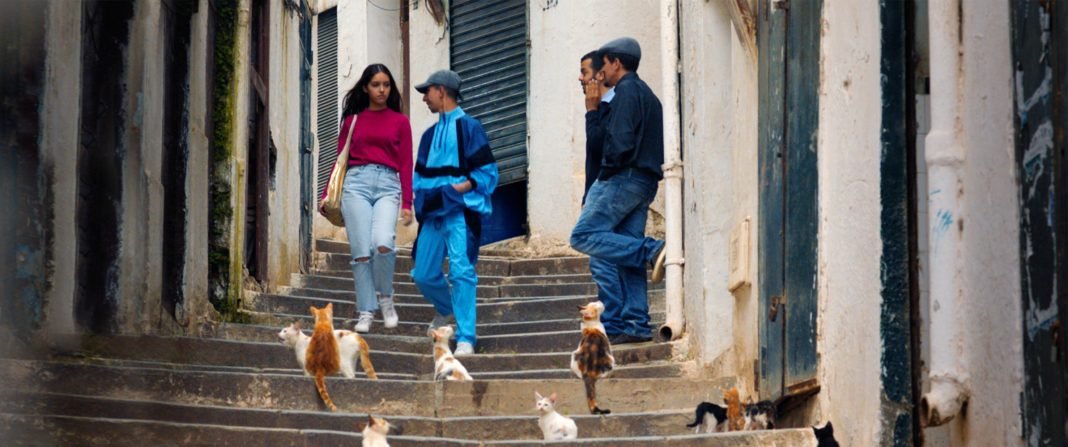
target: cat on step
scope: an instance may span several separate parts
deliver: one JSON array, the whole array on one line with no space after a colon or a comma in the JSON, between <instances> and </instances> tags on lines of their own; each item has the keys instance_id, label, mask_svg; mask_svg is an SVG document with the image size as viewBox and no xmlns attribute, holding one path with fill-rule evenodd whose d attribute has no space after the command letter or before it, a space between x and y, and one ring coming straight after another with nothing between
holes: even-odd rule
<instances>
[{"instance_id":1,"label":"cat on step","mask_svg":"<svg viewBox=\"0 0 1068 447\"><path fill-rule=\"evenodd\" d=\"M392 427L390 423L381 418L376 418L368 414L368 424L362 430L362 447L389 447L386 437Z\"/></svg>"},{"instance_id":2,"label":"cat on step","mask_svg":"<svg viewBox=\"0 0 1068 447\"><path fill-rule=\"evenodd\" d=\"M577 439L577 426L574 420L559 414L554 408L557 396L555 392L550 394L548 397L544 397L535 390L536 408L539 413L539 420L538 424L543 434L544 440L550 441L563 440L572 440Z\"/></svg>"},{"instance_id":3,"label":"cat on step","mask_svg":"<svg viewBox=\"0 0 1068 447\"><path fill-rule=\"evenodd\" d=\"M337 408L331 399L326 388L325 379L326 375L333 375L339 372L340 366L339 343L334 334L334 329L332 323L332 303L328 303L324 308L309 307L315 319L315 325L309 343L305 358L305 372L314 378L315 385L323 401L331 411L337 412Z\"/></svg>"},{"instance_id":4,"label":"cat on step","mask_svg":"<svg viewBox=\"0 0 1068 447\"><path fill-rule=\"evenodd\" d=\"M603 325L599 318L604 309L604 305L599 301L595 301L582 306L578 306L582 319L582 337L577 349L572 353L570 368L584 382L588 406L591 414L609 414L611 410L598 408L596 398L596 382L599 378L606 377L615 368L615 360L611 352L611 347Z\"/></svg>"},{"instance_id":5,"label":"cat on step","mask_svg":"<svg viewBox=\"0 0 1068 447\"><path fill-rule=\"evenodd\" d=\"M466 381L473 380L463 365L453 355L449 345L449 341L454 332L451 326L446 325L437 328L431 332L434 343L435 374L434 376L435 380L445 380Z\"/></svg>"},{"instance_id":6,"label":"cat on step","mask_svg":"<svg viewBox=\"0 0 1068 447\"><path fill-rule=\"evenodd\" d=\"M369 347L365 340L355 332L347 330L333 330L338 346L340 371L342 375L348 378L355 378L357 356L368 378L374 380L378 379L369 355ZM284 345L294 349L297 359L303 371L305 368L307 351L311 338L302 331L300 322L295 322L281 330L278 335Z\"/></svg>"},{"instance_id":7,"label":"cat on step","mask_svg":"<svg viewBox=\"0 0 1068 447\"><path fill-rule=\"evenodd\" d=\"M727 408L710 402L701 402L695 409L695 420L686 426L690 428L695 428L695 433L701 433L703 427L705 433L727 432Z\"/></svg>"}]
</instances>

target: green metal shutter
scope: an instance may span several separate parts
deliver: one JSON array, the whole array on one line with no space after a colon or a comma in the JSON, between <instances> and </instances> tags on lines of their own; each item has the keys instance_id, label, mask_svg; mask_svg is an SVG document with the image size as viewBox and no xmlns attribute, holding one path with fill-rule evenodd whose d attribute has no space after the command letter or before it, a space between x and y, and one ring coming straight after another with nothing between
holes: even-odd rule
<instances>
[{"instance_id":1,"label":"green metal shutter","mask_svg":"<svg viewBox=\"0 0 1068 447\"><path fill-rule=\"evenodd\" d=\"M451 66L463 79L461 105L466 112L481 121L490 139L490 144L498 164L501 185L527 180L527 133L526 108L528 87L527 16L527 0L453 0L451 4L450 22L451 32Z\"/></svg>"},{"instance_id":2,"label":"green metal shutter","mask_svg":"<svg viewBox=\"0 0 1068 447\"><path fill-rule=\"evenodd\" d=\"M317 52L318 65L317 120L317 133L319 145L318 180L317 196L324 190L337 156L336 146L339 126L338 105L337 45L338 41L337 26L337 9L335 8L319 14Z\"/></svg>"}]
</instances>

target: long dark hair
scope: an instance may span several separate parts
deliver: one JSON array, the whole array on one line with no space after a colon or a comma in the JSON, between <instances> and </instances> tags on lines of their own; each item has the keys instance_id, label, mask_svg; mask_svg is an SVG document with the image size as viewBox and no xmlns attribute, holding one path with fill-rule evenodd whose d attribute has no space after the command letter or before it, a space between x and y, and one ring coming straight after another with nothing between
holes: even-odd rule
<instances>
[{"instance_id":1,"label":"long dark hair","mask_svg":"<svg viewBox=\"0 0 1068 447\"><path fill-rule=\"evenodd\" d=\"M388 76L391 88L386 103L387 107L399 113L402 113L401 104L401 97L393 76L388 68L384 64L376 63L367 66L363 72L361 77L352 89L345 96L342 118L360 113L369 107L370 103L369 96L364 90L374 76L378 73L384 73Z\"/></svg>"}]
</instances>

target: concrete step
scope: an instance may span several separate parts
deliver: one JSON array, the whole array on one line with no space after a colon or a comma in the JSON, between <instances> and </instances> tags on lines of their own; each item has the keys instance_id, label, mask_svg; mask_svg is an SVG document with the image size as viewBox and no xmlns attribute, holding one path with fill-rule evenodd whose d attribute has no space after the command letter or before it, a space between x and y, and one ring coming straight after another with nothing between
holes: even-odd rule
<instances>
[{"instance_id":1,"label":"concrete step","mask_svg":"<svg viewBox=\"0 0 1068 447\"><path fill-rule=\"evenodd\" d=\"M92 446L194 445L320 446L329 445L358 445L362 438L352 427L347 431L336 431L278 428L254 428L217 425L45 415L39 416L0 414L0 432L6 433L5 440L15 445L69 445ZM624 438L583 439L567 442L552 442L553 446L620 447L652 446L657 447L689 447L708 446L735 447L756 445L775 447L813 447L817 444L810 429L740 432L703 435L655 436ZM530 447L546 445L542 440L483 441L433 437L402 436L389 436L389 444L393 447L466 447L485 446Z\"/></svg>"},{"instance_id":2,"label":"concrete step","mask_svg":"<svg viewBox=\"0 0 1068 447\"><path fill-rule=\"evenodd\" d=\"M521 276L575 274L582 274L589 273L588 258L584 257L568 257L529 259L521 259L481 256L476 265L476 271L479 276ZM315 253L316 265L321 269L340 271L351 271L350 255L341 253ZM409 271L413 268L412 258L398 253L395 266L395 270L399 272ZM443 271L448 272L447 261L443 266Z\"/></svg>"},{"instance_id":3,"label":"concrete step","mask_svg":"<svg viewBox=\"0 0 1068 447\"><path fill-rule=\"evenodd\" d=\"M476 303L477 321L484 323L502 323L577 318L579 314L577 308L597 298L593 296L577 295L575 296L547 296L536 299L527 299ZM357 316L356 306L352 300L289 295L251 293L242 306L255 312L281 314L310 314L309 306L322 307L332 302L334 316L352 318ZM402 302L394 304L399 317L404 320L429 321L437 314L433 305L425 302L414 304ZM653 292L648 295L652 306L651 312L660 312L664 304L663 293Z\"/></svg>"},{"instance_id":4,"label":"concrete step","mask_svg":"<svg viewBox=\"0 0 1068 447\"><path fill-rule=\"evenodd\" d=\"M481 298L533 297L546 296L581 295L597 295L597 285L588 281L587 283L553 284L519 284L485 285L480 283L476 288L476 297ZM305 281L283 289L281 293L307 294L300 291L313 290L317 293L332 292L342 295L349 299L354 299L354 282L350 279L342 278L316 277L320 279L311 283ZM394 295L422 295L415 283L406 282L394 282Z\"/></svg>"},{"instance_id":5,"label":"concrete step","mask_svg":"<svg viewBox=\"0 0 1068 447\"><path fill-rule=\"evenodd\" d=\"M93 337L79 345L74 339L62 345L79 346L68 350L56 349L58 355L159 362L175 364L249 368L257 370L291 370L299 373L299 364L293 351L280 343L245 342L205 338L114 335ZM483 354L462 358L462 362L470 372L505 373L518 371L567 370L570 360L570 350L558 352L540 353L513 353ZM430 378L433 371L432 343L427 339L419 352L378 351L372 344L371 359L377 372ZM618 365L632 365L669 359L673 350L670 344L645 343L622 345L612 350ZM529 372L528 376L538 376Z\"/></svg>"},{"instance_id":6,"label":"concrete step","mask_svg":"<svg viewBox=\"0 0 1068 447\"><path fill-rule=\"evenodd\" d=\"M24 415L46 415L148 421L158 421L187 424L215 424L224 426L314 430L347 431L366 421L366 415L307 411L272 410L181 404L46 393L40 394L18 393L0 402L0 413ZM528 414L512 416L458 417L452 418L388 416L389 422L402 430L404 436L433 437L478 440L540 439L541 434L533 408ZM691 410L647 413L615 413L605 417L583 414L569 414L576 421L581 439L629 436L667 436L687 434L689 430L684 426L694 418Z\"/></svg>"},{"instance_id":7,"label":"concrete step","mask_svg":"<svg viewBox=\"0 0 1068 447\"><path fill-rule=\"evenodd\" d=\"M593 279L589 273L583 274L548 275L530 276L478 276L478 286L520 285L525 284L543 285L558 284L592 283ZM294 287L301 287L342 290L354 290L353 276L350 270L340 271L326 270L328 271L314 271L310 274L303 274L295 273L291 275L290 285ZM398 271L393 276L394 283L414 283L407 271Z\"/></svg>"},{"instance_id":8,"label":"concrete step","mask_svg":"<svg viewBox=\"0 0 1068 447\"><path fill-rule=\"evenodd\" d=\"M218 405L283 410L320 410L324 408L310 378L295 375L216 372L190 372L159 369L117 367L59 362L44 362L0 359L0 373L9 380L0 383L0 392L59 393L168 402L179 404ZM586 412L583 383L576 379L500 380L478 380L470 382L442 382L350 379L332 377L327 379L327 388L341 411L393 415L453 417L466 416L505 416L531 413L533 392L557 392L561 397L556 408L563 414L582 414ZM725 379L689 379L681 378L625 379L608 378L597 382L598 398L601 407L620 413L653 412L668 410L691 411L698 402L718 399L722 388L731 386L736 382Z\"/></svg>"},{"instance_id":9,"label":"concrete step","mask_svg":"<svg viewBox=\"0 0 1068 447\"><path fill-rule=\"evenodd\" d=\"M545 320L525 321L506 323L477 323L476 328L479 339L493 335L511 335L528 336L533 333L551 332L573 330L577 331L580 324L579 317L553 320ZM286 326L296 321L300 321L307 329L313 327L314 321L310 315L305 314L293 314L248 312L247 315L255 324L281 327ZM385 329L379 315L376 315L372 328L372 332L388 335L417 336L425 336L429 320L414 321L408 320L406 315L400 315L402 319L396 328ZM665 314L661 312L654 312L650 314L653 328L659 327L665 320ZM342 328L351 329L351 325L345 325L347 318L334 317L334 328Z\"/></svg>"}]
</instances>

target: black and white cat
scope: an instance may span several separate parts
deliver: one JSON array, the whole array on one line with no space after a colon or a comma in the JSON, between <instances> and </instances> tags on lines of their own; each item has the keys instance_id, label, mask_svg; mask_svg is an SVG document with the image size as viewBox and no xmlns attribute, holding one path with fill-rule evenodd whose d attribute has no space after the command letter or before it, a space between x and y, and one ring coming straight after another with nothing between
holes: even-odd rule
<instances>
[{"instance_id":1,"label":"black and white cat","mask_svg":"<svg viewBox=\"0 0 1068 447\"><path fill-rule=\"evenodd\" d=\"M727 408L723 406L718 405L708 402L702 402L695 408L695 419L691 424L687 424L687 427L695 429L695 433L701 433L703 428L705 433L727 432L728 427Z\"/></svg>"}]
</instances>

